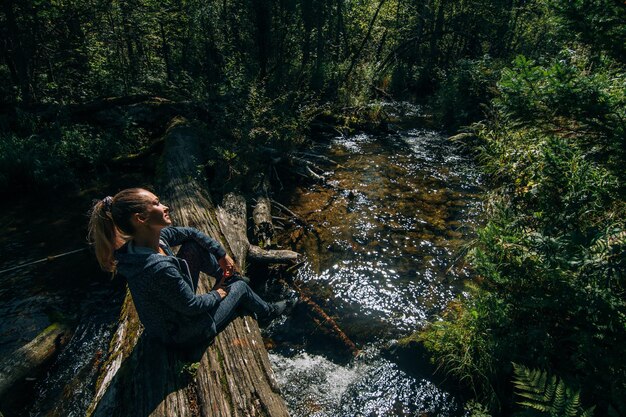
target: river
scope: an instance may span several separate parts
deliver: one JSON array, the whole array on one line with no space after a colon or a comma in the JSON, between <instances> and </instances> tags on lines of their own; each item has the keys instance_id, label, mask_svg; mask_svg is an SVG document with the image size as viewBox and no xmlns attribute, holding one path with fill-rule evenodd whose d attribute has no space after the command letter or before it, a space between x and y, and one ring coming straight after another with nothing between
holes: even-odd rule
<instances>
[{"instance_id":1,"label":"river","mask_svg":"<svg viewBox=\"0 0 626 417\"><path fill-rule=\"evenodd\" d=\"M307 256L307 263L298 273L297 280L314 294L317 301L362 351L356 358L347 360L337 345L306 323L307 317L297 313L282 323L274 324L266 334L277 342L270 356L293 416L449 416L462 414L462 407L454 397L433 384L430 369L408 359L388 354L388 347L396 339L419 329L461 291L469 273L464 267L461 254L479 220L482 189L479 174L468 157L442 134L427 129L401 129L397 133L380 135L362 134L333 138L319 144L315 151L337 162L326 172L327 184L299 187L285 198L284 204L301 217L305 225L290 232L283 243Z\"/></svg>"},{"instance_id":2,"label":"river","mask_svg":"<svg viewBox=\"0 0 626 417\"><path fill-rule=\"evenodd\" d=\"M346 354L334 341L316 331L315 325L297 308L291 316L274 322L262 331L271 347L270 358L293 416L452 416L462 414L462 407L452 395L436 386L428 369L409 359L390 355L388 347L399 338L410 334L443 310L445 305L462 290L468 275L460 256L478 221L482 188L479 174L468 157L441 134L431 130L402 127L396 133L360 134L321 139L312 151L337 162L327 165L326 184L297 186L277 198L301 217L302 223L283 232L282 245L306 254L307 260L295 277L362 351L356 358ZM39 331L58 319L74 323L74 334L64 349L41 377L30 379L24 388L15 415L82 416L93 394L95 373L106 349L123 294L123 283L112 281L98 270L92 255L86 251L0 275L0 354L5 355L33 338ZM76 243L84 238L89 203L83 196L71 204L70 216L66 199L37 206L36 199L3 211L0 218L5 226L0 269L76 249Z\"/></svg>"}]
</instances>

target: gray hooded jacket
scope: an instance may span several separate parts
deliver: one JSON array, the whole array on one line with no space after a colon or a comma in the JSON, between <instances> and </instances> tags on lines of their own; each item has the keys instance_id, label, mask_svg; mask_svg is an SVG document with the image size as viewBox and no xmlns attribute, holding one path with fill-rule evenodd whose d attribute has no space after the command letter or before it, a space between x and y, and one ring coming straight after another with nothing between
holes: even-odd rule
<instances>
[{"instance_id":1,"label":"gray hooded jacket","mask_svg":"<svg viewBox=\"0 0 626 417\"><path fill-rule=\"evenodd\" d=\"M225 255L225 250L219 243L196 229L187 227L168 227L161 230L160 245L168 256L161 255L149 248L134 246L131 240L114 253L117 262L117 271L126 278L138 315L148 334L156 337L167 344L184 344L202 339L211 339L217 333L211 312L222 299L215 290L206 294L196 295L196 290L186 261L173 255L171 247L192 239L219 259Z\"/></svg>"}]
</instances>

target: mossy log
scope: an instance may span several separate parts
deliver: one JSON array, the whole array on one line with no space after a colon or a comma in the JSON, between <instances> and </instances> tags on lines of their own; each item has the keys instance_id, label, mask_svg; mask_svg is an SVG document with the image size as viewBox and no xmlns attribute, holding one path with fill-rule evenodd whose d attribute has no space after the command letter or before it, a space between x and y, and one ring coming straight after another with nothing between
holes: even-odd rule
<instances>
[{"instance_id":1,"label":"mossy log","mask_svg":"<svg viewBox=\"0 0 626 417\"><path fill-rule=\"evenodd\" d=\"M0 361L0 399L3 407L10 402L12 396L16 395L19 390L17 386L27 378L35 374L58 353L59 349L69 340L70 331L69 327L56 323L49 326L40 333L31 341Z\"/></svg>"},{"instance_id":2,"label":"mossy log","mask_svg":"<svg viewBox=\"0 0 626 417\"><path fill-rule=\"evenodd\" d=\"M250 317L237 318L217 336L211 346L199 346L196 352L180 351L165 347L143 336L141 327L129 293L127 293L120 316L117 330L111 340L108 358L101 371L93 401L87 413L90 416L288 416L288 411L279 391L257 323ZM161 186L157 193L173 208L172 216L176 224L196 227L222 242L229 249L220 232L215 213L215 208L197 175L198 134L183 119L172 121L166 135L166 141L160 176ZM211 278L201 274L198 291L208 291L211 286Z\"/></svg>"}]
</instances>

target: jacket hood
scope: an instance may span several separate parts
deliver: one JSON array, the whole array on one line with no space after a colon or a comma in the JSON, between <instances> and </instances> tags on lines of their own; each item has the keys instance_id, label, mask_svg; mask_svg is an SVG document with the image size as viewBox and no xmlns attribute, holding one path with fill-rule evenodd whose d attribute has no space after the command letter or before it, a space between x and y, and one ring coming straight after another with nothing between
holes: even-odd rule
<instances>
[{"instance_id":1,"label":"jacket hood","mask_svg":"<svg viewBox=\"0 0 626 417\"><path fill-rule=\"evenodd\" d=\"M164 262L170 262L167 256L162 256L147 248L133 246L131 242L129 241L114 253L117 261L117 272L129 279L141 273L147 268L151 269L157 267L158 264Z\"/></svg>"}]
</instances>

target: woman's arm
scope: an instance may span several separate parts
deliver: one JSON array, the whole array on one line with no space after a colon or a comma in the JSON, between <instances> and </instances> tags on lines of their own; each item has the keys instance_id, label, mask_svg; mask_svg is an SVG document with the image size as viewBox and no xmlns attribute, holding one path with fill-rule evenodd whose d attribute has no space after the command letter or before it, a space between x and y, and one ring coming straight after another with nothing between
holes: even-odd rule
<instances>
[{"instance_id":1,"label":"woman's arm","mask_svg":"<svg viewBox=\"0 0 626 417\"><path fill-rule=\"evenodd\" d=\"M169 245L174 246L181 244L185 241L192 239L202 246L207 249L218 259L223 258L227 253L220 243L205 234L194 228L188 227L167 227L161 230L161 237L167 241Z\"/></svg>"},{"instance_id":2,"label":"woman's arm","mask_svg":"<svg viewBox=\"0 0 626 417\"><path fill-rule=\"evenodd\" d=\"M176 267L172 265L161 270L155 275L154 282L157 298L177 312L187 315L195 315L207 312L217 305L225 295L217 290L214 290L206 294L196 295L179 271Z\"/></svg>"}]
</instances>

